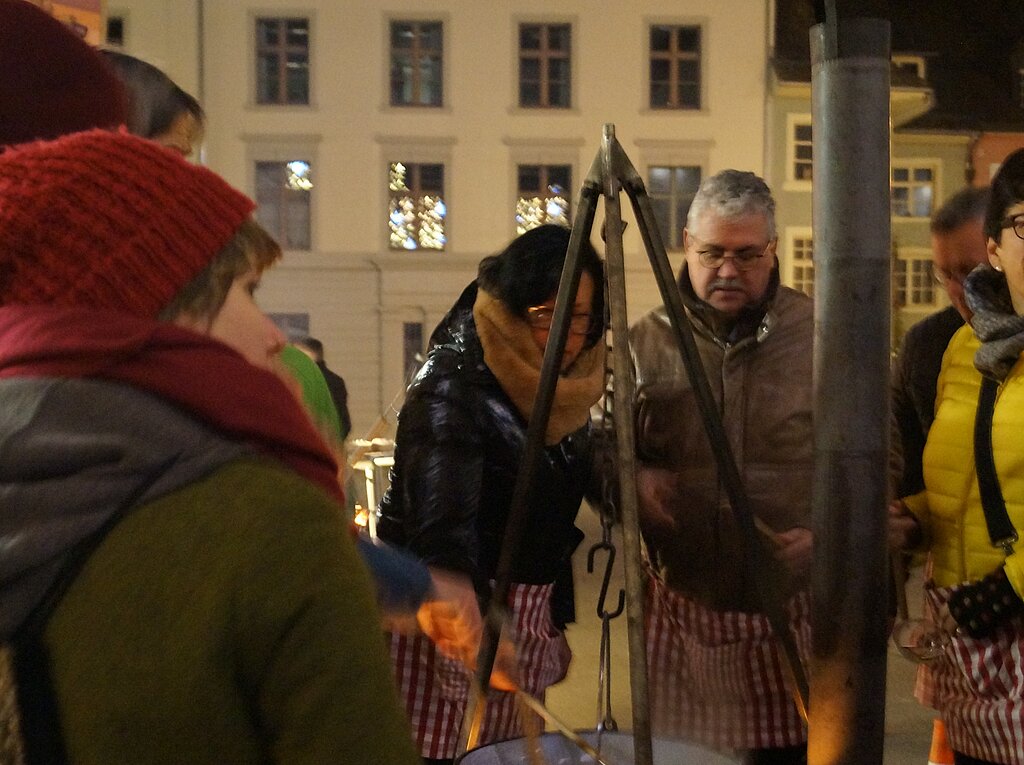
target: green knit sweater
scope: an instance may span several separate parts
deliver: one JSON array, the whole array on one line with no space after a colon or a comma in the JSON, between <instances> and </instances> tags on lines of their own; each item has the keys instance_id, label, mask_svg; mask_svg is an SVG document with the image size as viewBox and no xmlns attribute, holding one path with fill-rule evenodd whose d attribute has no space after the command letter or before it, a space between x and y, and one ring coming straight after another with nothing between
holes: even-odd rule
<instances>
[{"instance_id":1,"label":"green knit sweater","mask_svg":"<svg viewBox=\"0 0 1024 765\"><path fill-rule=\"evenodd\" d=\"M206 478L136 510L118 524L92 556L63 599L46 631L70 761L79 765L306 763L418 763L390 676L372 586L335 506L317 489L293 473L268 462L246 459L229 463Z\"/></svg>"}]
</instances>

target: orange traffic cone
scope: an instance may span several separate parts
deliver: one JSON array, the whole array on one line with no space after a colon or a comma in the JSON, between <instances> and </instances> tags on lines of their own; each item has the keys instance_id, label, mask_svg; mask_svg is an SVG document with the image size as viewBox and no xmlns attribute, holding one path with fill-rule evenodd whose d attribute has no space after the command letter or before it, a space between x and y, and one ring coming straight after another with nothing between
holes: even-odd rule
<instances>
[{"instance_id":1,"label":"orange traffic cone","mask_svg":"<svg viewBox=\"0 0 1024 765\"><path fill-rule=\"evenodd\" d=\"M933 722L933 731L930 751L928 761L928 765L953 765L954 761L954 755L947 738L946 729L942 720L937 718Z\"/></svg>"}]
</instances>

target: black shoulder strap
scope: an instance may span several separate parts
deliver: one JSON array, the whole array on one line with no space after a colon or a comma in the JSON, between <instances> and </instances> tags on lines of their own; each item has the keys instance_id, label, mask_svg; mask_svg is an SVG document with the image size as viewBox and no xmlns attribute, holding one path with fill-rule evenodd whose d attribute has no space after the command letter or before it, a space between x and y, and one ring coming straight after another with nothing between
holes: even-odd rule
<instances>
[{"instance_id":1,"label":"black shoulder strap","mask_svg":"<svg viewBox=\"0 0 1024 765\"><path fill-rule=\"evenodd\" d=\"M974 447L977 476L982 505L990 539L993 545L1004 550L1009 554L1018 538L1016 530L1009 518L995 468L992 444L992 422L998 382L984 376L978 401L974 433Z\"/></svg>"}]
</instances>

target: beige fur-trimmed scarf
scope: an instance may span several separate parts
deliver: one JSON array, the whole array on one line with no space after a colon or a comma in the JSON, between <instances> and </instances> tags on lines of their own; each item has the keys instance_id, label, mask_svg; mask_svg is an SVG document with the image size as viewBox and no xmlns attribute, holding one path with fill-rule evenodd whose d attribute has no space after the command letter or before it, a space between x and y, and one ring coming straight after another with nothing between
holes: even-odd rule
<instances>
[{"instance_id":1,"label":"beige fur-trimmed scarf","mask_svg":"<svg viewBox=\"0 0 1024 765\"><path fill-rule=\"evenodd\" d=\"M484 354L484 360L527 423L531 415L539 383L543 354L534 341L528 323L508 310L504 304L480 288L472 311ZM599 341L594 347L583 350L571 366L559 375L545 436L545 444L553 445L586 424L591 406L599 400L603 392L605 345Z\"/></svg>"}]
</instances>

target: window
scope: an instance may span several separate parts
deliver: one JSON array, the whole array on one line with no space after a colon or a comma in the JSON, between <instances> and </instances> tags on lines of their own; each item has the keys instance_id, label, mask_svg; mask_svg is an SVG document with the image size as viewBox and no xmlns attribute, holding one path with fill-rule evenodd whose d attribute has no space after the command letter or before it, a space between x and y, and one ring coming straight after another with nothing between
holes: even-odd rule
<instances>
[{"instance_id":1,"label":"window","mask_svg":"<svg viewBox=\"0 0 1024 765\"><path fill-rule=\"evenodd\" d=\"M416 250L421 249L444 250L446 242L445 229L447 210L444 200L444 165L437 163L416 163L394 162L389 165L389 186L390 202L389 209L390 249Z\"/></svg>"},{"instance_id":2,"label":"window","mask_svg":"<svg viewBox=\"0 0 1024 765\"><path fill-rule=\"evenodd\" d=\"M892 181L891 194L892 216L897 217L926 218L931 216L934 196L934 169L931 164L899 163L894 162L892 168Z\"/></svg>"},{"instance_id":3,"label":"window","mask_svg":"<svg viewBox=\"0 0 1024 765\"><path fill-rule=\"evenodd\" d=\"M519 106L526 108L569 108L571 104L571 24L520 24L519 29Z\"/></svg>"},{"instance_id":4,"label":"window","mask_svg":"<svg viewBox=\"0 0 1024 765\"><path fill-rule=\"evenodd\" d=\"M788 234L788 245L790 284L793 288L813 297L814 293L813 239L810 230Z\"/></svg>"},{"instance_id":5,"label":"window","mask_svg":"<svg viewBox=\"0 0 1024 765\"><path fill-rule=\"evenodd\" d=\"M570 192L572 185L572 165L555 165L521 164L517 166L518 199L516 205L515 218L518 235L544 223L554 223L568 226L570 219Z\"/></svg>"},{"instance_id":6,"label":"window","mask_svg":"<svg viewBox=\"0 0 1024 765\"><path fill-rule=\"evenodd\" d=\"M683 231L690 205L701 181L701 168L697 166L651 166L648 170L648 190L654 213L666 250L678 250L683 248Z\"/></svg>"},{"instance_id":7,"label":"window","mask_svg":"<svg viewBox=\"0 0 1024 765\"><path fill-rule=\"evenodd\" d=\"M813 171L813 132L810 115L789 114L787 120L787 182L791 187L810 189Z\"/></svg>"},{"instance_id":8,"label":"window","mask_svg":"<svg viewBox=\"0 0 1024 765\"><path fill-rule=\"evenodd\" d=\"M256 18L257 104L294 104L304 105L309 103L309 20L304 18Z\"/></svg>"},{"instance_id":9,"label":"window","mask_svg":"<svg viewBox=\"0 0 1024 765\"><path fill-rule=\"evenodd\" d=\"M922 80L926 79L926 62L923 56L901 54L891 56L892 67L893 71L915 77Z\"/></svg>"},{"instance_id":10,"label":"window","mask_svg":"<svg viewBox=\"0 0 1024 765\"><path fill-rule=\"evenodd\" d=\"M442 106L443 26L440 21L423 22L405 21L392 21L390 27L390 102L392 106L426 106L437 107Z\"/></svg>"},{"instance_id":11,"label":"window","mask_svg":"<svg viewBox=\"0 0 1024 765\"><path fill-rule=\"evenodd\" d=\"M655 109L701 109L701 29L697 26L679 26L655 25L650 27L650 108Z\"/></svg>"},{"instance_id":12,"label":"window","mask_svg":"<svg viewBox=\"0 0 1024 765\"><path fill-rule=\"evenodd\" d=\"M926 250L922 250L919 256L898 255L893 264L893 279L895 304L900 307L915 306L932 306L935 302L937 284L934 280L930 253Z\"/></svg>"},{"instance_id":13,"label":"window","mask_svg":"<svg viewBox=\"0 0 1024 765\"><path fill-rule=\"evenodd\" d=\"M117 15L112 15L107 18L106 27L106 45L113 47L122 48L125 43L125 17Z\"/></svg>"},{"instance_id":14,"label":"window","mask_svg":"<svg viewBox=\"0 0 1024 765\"><path fill-rule=\"evenodd\" d=\"M302 250L311 250L311 192L313 187L310 162L300 159L288 161L259 161L255 163L257 214L258 220L277 240L283 249Z\"/></svg>"}]
</instances>

